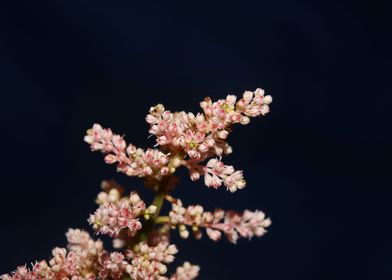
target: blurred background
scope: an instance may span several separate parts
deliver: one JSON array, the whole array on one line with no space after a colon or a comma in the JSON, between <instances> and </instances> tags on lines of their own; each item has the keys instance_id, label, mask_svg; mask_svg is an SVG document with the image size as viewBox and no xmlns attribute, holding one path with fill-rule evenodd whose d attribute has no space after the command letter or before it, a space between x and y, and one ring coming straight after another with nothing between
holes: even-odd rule
<instances>
[{"instance_id":1,"label":"blurred background","mask_svg":"<svg viewBox=\"0 0 392 280\"><path fill-rule=\"evenodd\" d=\"M207 208L262 209L274 222L267 236L250 241L242 240L235 246L225 241L215 243L207 238L200 241L175 239L179 247L178 262L186 260L201 266L201 279L392 279L392 247L390 162L391 110L391 6L382 1L254 1L231 1L203 3L196 1L169 2L115 1L52 1L3 1L0 8L1 134L0 273L9 272L19 265L50 257L52 247L66 245L64 234L70 226L91 230L86 220L96 207L94 202L101 180L114 178L131 190L144 190L141 182L116 173L114 167L105 164L100 153L91 153L83 138L86 130L96 121L124 136L127 141L143 147L152 146L144 118L150 106L161 102L170 110L200 111L198 103L207 95L215 99L261 87L274 98L269 116L251 121L250 125L236 127L229 140L235 151L224 162L243 170L248 184L245 189L232 194L222 189L209 189L200 182L191 182L183 171L181 184L175 192L186 204L201 203ZM142 192L147 201L151 195Z\"/></svg>"}]
</instances>

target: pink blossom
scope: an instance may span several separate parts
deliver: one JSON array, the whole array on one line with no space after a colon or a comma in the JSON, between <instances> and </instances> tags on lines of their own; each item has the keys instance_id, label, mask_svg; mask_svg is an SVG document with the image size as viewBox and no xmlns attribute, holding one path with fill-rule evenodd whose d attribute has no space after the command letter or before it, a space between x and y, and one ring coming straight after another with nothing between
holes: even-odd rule
<instances>
[{"instance_id":1,"label":"pink blossom","mask_svg":"<svg viewBox=\"0 0 392 280\"><path fill-rule=\"evenodd\" d=\"M111 129L95 124L87 132L83 140L90 145L91 150L103 152L105 163L117 165L117 170L127 175L142 178L146 186L157 193L153 201L148 207L136 192L131 192L128 196L123 193L125 189L113 181L103 181L101 190L95 200L100 207L87 219L98 234L106 234L113 238L113 246L118 252L109 252L104 250L102 241L92 239L86 231L70 228L66 234L68 242L66 248L55 247L52 251L52 258L36 262L30 267L20 266L13 273L0 276L1 280L95 280L100 279L167 280L167 265L173 262L178 251L176 246L170 243L170 229L178 229L181 238L188 238L191 232L196 239L201 238L204 230L209 238L216 242L224 236L232 243L236 243L239 238L249 238L263 236L272 222L263 212L247 210L240 212L217 209L213 212L206 211L201 205L183 206L181 200L169 196L179 179L174 174L176 169L182 166L188 169L191 180L196 181L204 175L204 183L209 187L218 188L224 185L228 191L234 192L245 187L245 183L242 170L235 170L233 166L224 164L220 159L233 152L228 140L234 124L247 125L253 117L263 116L269 113L272 97L264 94L263 90L258 88L254 91L245 91L240 99L233 95L214 101L207 97L200 103L201 111L197 113L183 112L171 112L161 104L151 107L145 121L149 124L149 132L156 140L155 148L144 149L126 143L123 136L113 133ZM186 262L178 268L169 280L188 280L196 278L199 273L199 267ZM167 216L159 216L165 198L173 206Z\"/></svg>"},{"instance_id":2,"label":"pink blossom","mask_svg":"<svg viewBox=\"0 0 392 280\"><path fill-rule=\"evenodd\" d=\"M164 175L159 172L168 164L169 160L167 156L159 150L153 149L148 149L145 151L130 144L127 147L126 143L121 136L112 133L111 129L104 129L98 124L94 124L92 128L87 131L87 134L84 139L90 146L93 151L100 151L105 154L105 162L109 164L117 163L117 169L122 172L123 172L129 176L137 176L141 177L150 176L154 176L158 177Z\"/></svg>"},{"instance_id":3,"label":"pink blossom","mask_svg":"<svg viewBox=\"0 0 392 280\"><path fill-rule=\"evenodd\" d=\"M127 273L130 274L133 279L160 279L162 280L167 278L163 276L167 271L167 266L163 263L170 263L174 261L174 256L178 251L175 245L171 245L166 242L161 242L154 246L150 246L145 242L141 242L131 250L128 249L127 258L131 259L131 263L127 268Z\"/></svg>"},{"instance_id":4,"label":"pink blossom","mask_svg":"<svg viewBox=\"0 0 392 280\"><path fill-rule=\"evenodd\" d=\"M70 229L66 234L69 242L67 251L65 248L54 248L52 252L53 257L48 262L44 261L36 262L30 270L26 266L18 267L16 271L11 275L5 275L1 276L1 279L6 280L14 279L15 280L35 280L39 279L46 280L69 279L74 280L95 280L96 278L95 272L101 268L97 257L104 253L101 241L95 241L91 239L88 233L77 229Z\"/></svg>"},{"instance_id":5,"label":"pink blossom","mask_svg":"<svg viewBox=\"0 0 392 280\"><path fill-rule=\"evenodd\" d=\"M162 146L171 153L167 155L156 149L149 149L145 151L132 145L127 145L121 136L112 133L111 129L105 129L96 123L88 132L84 140L91 145L92 150L99 150L106 154L105 162L109 164L117 163L118 170L123 172L130 176L155 177L165 176L176 169L170 169L170 159L178 155L182 155L181 165L190 168L190 175L192 180L198 180L202 173L198 170L203 169L202 162L211 157L232 153L232 147L225 141L228 137L231 125L237 123L245 124L249 123L251 117L255 117L267 114L269 110L269 105L272 101L271 96L264 96L263 89L257 89L253 92L245 91L242 98L238 100L235 95L229 95L225 98L213 102L209 97L200 103L203 113L196 113L177 112L173 113L165 109L162 104L151 107L149 113L146 117L146 121L150 124L150 133L156 136L157 145ZM231 173L224 174L217 166L221 164L212 157L205 167L205 184L209 187L218 188L223 183L229 191L233 192L244 187L245 183L242 176L242 171L234 172L231 166L226 166L223 171ZM199 168L192 168L199 165ZM189 158L184 158L186 154Z\"/></svg>"},{"instance_id":6,"label":"pink blossom","mask_svg":"<svg viewBox=\"0 0 392 280\"><path fill-rule=\"evenodd\" d=\"M184 262L184 264L176 269L176 273L171 276L170 280L191 280L196 278L197 277L199 273L200 267L196 265L192 265L188 262Z\"/></svg>"},{"instance_id":7,"label":"pink blossom","mask_svg":"<svg viewBox=\"0 0 392 280\"><path fill-rule=\"evenodd\" d=\"M184 225L192 227L192 231L196 236L201 234L199 227L206 228L206 232L210 239L216 241L221 238L223 232L232 243L236 243L239 236L241 237L250 239L254 236L260 237L266 233L266 228L271 225L271 220L265 217L265 214L261 211L257 210L253 212L248 210L246 210L242 213L231 211L226 212L220 209L217 209L213 212L204 211L203 207L199 205L193 205L186 207L188 208L183 207L181 200L176 200L172 205L172 209L169 214L169 223L173 226L179 226L180 234L181 237L188 236L183 232L189 232Z\"/></svg>"},{"instance_id":8,"label":"pink blossom","mask_svg":"<svg viewBox=\"0 0 392 280\"><path fill-rule=\"evenodd\" d=\"M122 279L123 274L125 274L126 270L126 268L129 264L125 261L125 257L120 253L116 252L114 252L110 254L106 253L102 254L99 258L99 262L102 266L102 269L100 270L98 279L110 279L117 280Z\"/></svg>"},{"instance_id":9,"label":"pink blossom","mask_svg":"<svg viewBox=\"0 0 392 280\"><path fill-rule=\"evenodd\" d=\"M222 162L214 158L209 160L205 168L205 176L204 180L206 185L209 187L217 188L224 184L230 192L234 192L238 189L241 189L245 187L246 183L243 177L242 171L235 171L233 167L228 165L224 165Z\"/></svg>"},{"instance_id":10,"label":"pink blossom","mask_svg":"<svg viewBox=\"0 0 392 280\"><path fill-rule=\"evenodd\" d=\"M109 203L102 204L95 212L88 220L90 224L92 224L94 229L99 233L103 234L107 234L112 237L116 237L120 232L121 230L127 228L129 236L133 236L140 230L142 226L140 221L138 217L145 209L145 204L141 201L139 197L136 193L131 193L130 199L126 199L120 200L117 204Z\"/></svg>"}]
</instances>

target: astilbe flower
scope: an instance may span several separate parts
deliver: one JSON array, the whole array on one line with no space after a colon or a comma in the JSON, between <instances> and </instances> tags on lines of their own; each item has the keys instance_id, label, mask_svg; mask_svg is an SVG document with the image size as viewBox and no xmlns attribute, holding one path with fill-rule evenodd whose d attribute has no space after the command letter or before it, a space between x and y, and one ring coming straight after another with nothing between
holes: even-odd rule
<instances>
[{"instance_id":1,"label":"astilbe flower","mask_svg":"<svg viewBox=\"0 0 392 280\"><path fill-rule=\"evenodd\" d=\"M204 181L206 185L210 187L217 188L224 184L230 192L234 192L238 189L244 188L246 183L244 179L243 180L243 175L242 171L235 171L233 167L228 165L224 165L222 162L215 158L209 160L204 169L205 174Z\"/></svg>"},{"instance_id":2,"label":"astilbe flower","mask_svg":"<svg viewBox=\"0 0 392 280\"><path fill-rule=\"evenodd\" d=\"M129 198L124 198L120 200L111 202L106 202L100 205L100 207L96 210L94 214L90 215L89 222L97 232L103 234L107 234L112 237L115 237L119 234L120 230L127 228L129 236L134 236L137 232L142 226L140 221L138 217L144 212L145 208L145 204L136 193L132 192Z\"/></svg>"},{"instance_id":3,"label":"astilbe flower","mask_svg":"<svg viewBox=\"0 0 392 280\"><path fill-rule=\"evenodd\" d=\"M183 112L171 112L165 109L163 105L159 104L151 108L146 120L150 125L149 133L156 136L156 142L166 154L158 150L149 149L145 151L131 144L127 146L124 140L121 136L112 133L111 129L105 129L96 123L87 133L85 140L90 146L93 151L100 151L106 154L105 161L110 164L118 163L117 168L128 175L141 177L150 176L159 178L170 173L174 173L176 168L182 165L188 168L192 181L198 180L201 175L205 175L205 184L209 187L217 188L224 184L231 193L246 186L242 171L235 171L232 166L225 165L216 158L232 152L232 148L226 141L232 125L239 123L246 126L250 121L250 117L255 117L267 114L269 110L269 105L272 101L271 96L264 96L264 90L258 89L254 92L246 91L238 102L236 96L230 95L213 103L209 97L200 103L203 113L196 114ZM205 166L200 163L212 157Z\"/></svg>"},{"instance_id":4,"label":"astilbe flower","mask_svg":"<svg viewBox=\"0 0 392 280\"><path fill-rule=\"evenodd\" d=\"M266 228L271 225L271 220L265 217L265 214L261 211L256 210L254 212L246 210L242 213L235 211L226 211L219 209L217 209L213 212L204 211L203 207L199 205L191 205L186 208L182 206L181 200L176 200L172 205L172 209L169 213L169 218L167 222L173 227L178 226L181 238L188 238L189 232L186 226L190 226L196 238L200 238L202 234L199 228L205 228L206 232L210 239L216 241L221 238L223 232L231 243L236 243L239 237L251 239L254 236L260 237L266 233Z\"/></svg>"},{"instance_id":5,"label":"astilbe flower","mask_svg":"<svg viewBox=\"0 0 392 280\"><path fill-rule=\"evenodd\" d=\"M174 174L177 168L182 166L188 169L191 180L196 182L203 175L205 185L214 189L224 186L232 193L246 186L242 170L235 170L233 166L224 164L221 160L223 156L231 153L232 149L227 140L235 124L247 125L252 117L263 116L268 113L272 97L264 95L264 91L258 88L254 92L246 91L239 100L233 94L214 102L209 98L205 98L200 104L202 111L196 114L184 112L173 112L166 110L162 104L151 107L146 118L149 128L149 133L156 138L155 148L142 149L126 143L122 136L115 134L108 128L95 123L84 138L93 151L99 151L105 154L105 163L116 164L117 170L129 176L136 176L142 178L146 186L156 192L153 202L148 207L136 192L132 191L127 196L125 188L113 181L102 181L102 190L97 196L96 200L98 207L88 220L96 234L106 234L113 238L113 246L117 251L109 252L105 250L100 240L93 240L87 232L77 229L69 229L66 235L68 243L66 248L55 247L52 252L53 257L48 261L38 261L30 267L20 266L13 273L0 276L1 280L121 280L191 280L198 276L200 268L187 262L177 268L169 279L167 265L173 262L174 256L178 251L176 246L170 243L170 230L178 228L181 238L188 238L190 228L195 238L201 238L203 228L211 240L218 241L224 234L230 242L235 243L240 237L249 239L264 235L271 222L262 211L225 211L217 208L214 212L205 211L201 205L192 205L184 207L180 199L176 199L169 195L179 180ZM167 216L160 216L162 205L166 200L170 202L172 207Z\"/></svg>"},{"instance_id":6,"label":"astilbe flower","mask_svg":"<svg viewBox=\"0 0 392 280\"><path fill-rule=\"evenodd\" d=\"M111 129L104 129L98 124L94 124L92 128L88 130L84 140L89 143L93 151L100 151L106 154L105 158L105 162L109 164L118 163L117 169L125 173L129 176L137 176L142 177L149 176L153 174L159 178L160 175L166 175L168 172L168 157L157 149L149 149L145 151L131 144L127 146L124 140L121 136L112 133Z\"/></svg>"},{"instance_id":7,"label":"astilbe flower","mask_svg":"<svg viewBox=\"0 0 392 280\"><path fill-rule=\"evenodd\" d=\"M12 275L6 274L1 276L1 279L6 280L31 280L35 279L50 280L60 279L85 280L92 280L96 279L96 272L101 269L101 267L98 261L99 256L104 253L103 245L101 241L96 241L92 240L87 232L76 229L69 229L66 235L68 240L68 250L64 248L54 248L52 252L53 257L50 259L49 263L43 260L35 263L30 270L25 266L18 267L16 271Z\"/></svg>"},{"instance_id":8,"label":"astilbe flower","mask_svg":"<svg viewBox=\"0 0 392 280\"><path fill-rule=\"evenodd\" d=\"M176 273L171 276L170 280L189 280L194 279L198 276L200 268L199 266L190 264L189 262L183 262L185 263L181 266L177 268Z\"/></svg>"},{"instance_id":9,"label":"astilbe flower","mask_svg":"<svg viewBox=\"0 0 392 280\"><path fill-rule=\"evenodd\" d=\"M125 261L125 259L124 255L118 252L114 252L112 253L105 253L101 255L99 259L99 263L102 265L102 269L99 271L99 275L98 279L110 279L117 280L122 279L122 276L126 273L126 269L129 264Z\"/></svg>"},{"instance_id":10,"label":"astilbe flower","mask_svg":"<svg viewBox=\"0 0 392 280\"><path fill-rule=\"evenodd\" d=\"M131 265L127 267L127 271L133 279L157 279L161 280L168 279L167 277L163 276L167 271L166 264L173 262L174 256L178 251L175 245L170 245L166 242L161 242L154 246L150 246L145 242L139 242L132 250L128 250L127 254L127 258L131 259Z\"/></svg>"}]
</instances>

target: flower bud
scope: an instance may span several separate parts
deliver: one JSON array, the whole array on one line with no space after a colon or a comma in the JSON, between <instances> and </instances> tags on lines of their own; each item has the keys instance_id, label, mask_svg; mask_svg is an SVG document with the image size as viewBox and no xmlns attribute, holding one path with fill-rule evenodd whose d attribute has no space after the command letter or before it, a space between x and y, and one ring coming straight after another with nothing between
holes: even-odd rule
<instances>
[{"instance_id":1,"label":"flower bud","mask_svg":"<svg viewBox=\"0 0 392 280\"><path fill-rule=\"evenodd\" d=\"M147 210L149 214L154 214L156 212L157 208L158 207L154 205L150 205L147 209Z\"/></svg>"},{"instance_id":2,"label":"flower bud","mask_svg":"<svg viewBox=\"0 0 392 280\"><path fill-rule=\"evenodd\" d=\"M139 196L136 192L132 192L130 196L130 202L134 205L135 205L141 201L141 200Z\"/></svg>"},{"instance_id":3,"label":"flower bud","mask_svg":"<svg viewBox=\"0 0 392 280\"><path fill-rule=\"evenodd\" d=\"M159 263L158 266L158 270L159 274L163 275L164 274L167 272L167 268L166 265L165 265L161 263Z\"/></svg>"},{"instance_id":4,"label":"flower bud","mask_svg":"<svg viewBox=\"0 0 392 280\"><path fill-rule=\"evenodd\" d=\"M199 144L198 150L203 153L206 153L208 151L209 147L207 144L203 143L200 145Z\"/></svg>"},{"instance_id":5,"label":"flower bud","mask_svg":"<svg viewBox=\"0 0 392 280\"><path fill-rule=\"evenodd\" d=\"M267 105L271 104L273 99L272 98L270 95L265 96L262 100L262 104L263 103Z\"/></svg>"},{"instance_id":6,"label":"flower bud","mask_svg":"<svg viewBox=\"0 0 392 280\"><path fill-rule=\"evenodd\" d=\"M179 226L179 230L180 236L181 238L186 239L189 237L189 232L186 228L186 226L182 224L182 225Z\"/></svg>"},{"instance_id":7,"label":"flower bud","mask_svg":"<svg viewBox=\"0 0 392 280\"><path fill-rule=\"evenodd\" d=\"M107 154L109 155L106 155L104 159L107 164L112 164L116 162L117 161L117 157L116 156L112 154Z\"/></svg>"},{"instance_id":8,"label":"flower bud","mask_svg":"<svg viewBox=\"0 0 392 280\"><path fill-rule=\"evenodd\" d=\"M150 262L148 260L144 260L142 264L143 269L144 268L148 268L150 266Z\"/></svg>"},{"instance_id":9,"label":"flower bud","mask_svg":"<svg viewBox=\"0 0 392 280\"><path fill-rule=\"evenodd\" d=\"M119 200L120 198L120 194L118 190L114 188L110 190L108 196L108 201L113 203L114 202Z\"/></svg>"},{"instance_id":10,"label":"flower bud","mask_svg":"<svg viewBox=\"0 0 392 280\"><path fill-rule=\"evenodd\" d=\"M245 103L249 103L251 101L253 97L253 92L249 91L245 91L243 95L243 100L244 98Z\"/></svg>"},{"instance_id":11,"label":"flower bud","mask_svg":"<svg viewBox=\"0 0 392 280\"><path fill-rule=\"evenodd\" d=\"M227 145L225 148L224 153L227 155L232 153L232 151L233 151L231 146Z\"/></svg>"},{"instance_id":12,"label":"flower bud","mask_svg":"<svg viewBox=\"0 0 392 280\"><path fill-rule=\"evenodd\" d=\"M246 125L250 122L250 118L246 116L243 116L241 119L241 123L242 125Z\"/></svg>"},{"instance_id":13,"label":"flower bud","mask_svg":"<svg viewBox=\"0 0 392 280\"><path fill-rule=\"evenodd\" d=\"M167 249L167 254L173 255L177 253L178 251L177 247L173 244L171 245L169 245Z\"/></svg>"},{"instance_id":14,"label":"flower bud","mask_svg":"<svg viewBox=\"0 0 392 280\"><path fill-rule=\"evenodd\" d=\"M190 173L190 177L192 181L195 181L199 180L200 176L200 173L196 170L192 170Z\"/></svg>"},{"instance_id":15,"label":"flower bud","mask_svg":"<svg viewBox=\"0 0 392 280\"><path fill-rule=\"evenodd\" d=\"M224 130L222 130L218 132L218 137L221 139L226 139L229 133L227 132L229 131Z\"/></svg>"},{"instance_id":16,"label":"flower bud","mask_svg":"<svg viewBox=\"0 0 392 280\"><path fill-rule=\"evenodd\" d=\"M260 109L261 109L261 113L263 116L266 115L269 111L269 106L265 104L263 105L262 105Z\"/></svg>"},{"instance_id":17,"label":"flower bud","mask_svg":"<svg viewBox=\"0 0 392 280\"><path fill-rule=\"evenodd\" d=\"M124 247L125 245L125 241L121 239L115 238L117 239L113 239L113 248L118 249L120 249Z\"/></svg>"},{"instance_id":18,"label":"flower bud","mask_svg":"<svg viewBox=\"0 0 392 280\"><path fill-rule=\"evenodd\" d=\"M264 90L260 88L257 88L255 91L255 95L258 96L264 96Z\"/></svg>"},{"instance_id":19,"label":"flower bud","mask_svg":"<svg viewBox=\"0 0 392 280\"><path fill-rule=\"evenodd\" d=\"M162 175L167 175L169 172L169 168L165 166L166 167L162 167L160 171Z\"/></svg>"},{"instance_id":20,"label":"flower bud","mask_svg":"<svg viewBox=\"0 0 392 280\"><path fill-rule=\"evenodd\" d=\"M97 197L96 202L96 203L101 204L105 202L106 201L107 201L108 194L105 192L100 192Z\"/></svg>"},{"instance_id":21,"label":"flower bud","mask_svg":"<svg viewBox=\"0 0 392 280\"><path fill-rule=\"evenodd\" d=\"M234 95L229 95L226 97L226 101L230 103L230 104L234 104L236 102L236 98L238 98Z\"/></svg>"},{"instance_id":22,"label":"flower bud","mask_svg":"<svg viewBox=\"0 0 392 280\"><path fill-rule=\"evenodd\" d=\"M149 113L146 117L146 122L150 124L156 123L157 122L157 118L150 114Z\"/></svg>"}]
</instances>

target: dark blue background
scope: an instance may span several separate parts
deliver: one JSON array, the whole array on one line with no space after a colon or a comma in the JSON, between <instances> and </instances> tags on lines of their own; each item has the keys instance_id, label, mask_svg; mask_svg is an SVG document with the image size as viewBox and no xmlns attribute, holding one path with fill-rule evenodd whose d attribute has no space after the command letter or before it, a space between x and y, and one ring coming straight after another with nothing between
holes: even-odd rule
<instances>
[{"instance_id":1,"label":"dark blue background","mask_svg":"<svg viewBox=\"0 0 392 280\"><path fill-rule=\"evenodd\" d=\"M82 139L86 129L98 122L125 136L127 141L145 147L154 143L149 139L144 118L149 106L162 102L171 110L199 111L198 103L206 96L216 98L261 87L274 97L271 114L251 122L248 127L237 127L230 139L235 152L224 161L244 170L248 184L247 188L234 194L225 191L208 189L201 182L193 183L183 175L182 185L174 192L186 203L202 203L208 210L214 207L262 209L272 217L273 225L266 237L250 241L242 240L235 246L224 242L214 243L206 238L201 241L179 241L179 261L187 260L201 265L201 279L392 279L392 250L390 162L391 54L390 5L376 1L276 1L204 3L191 1L136 4L132 1L3 1L0 8L1 132L0 274L12 270L18 265L49 257L52 246L65 246L64 233L68 227L90 228L85 220L95 208L94 199L102 179L115 178L128 187L141 190L141 182L116 173L113 167L105 164L101 155L91 153Z\"/></svg>"}]
</instances>

